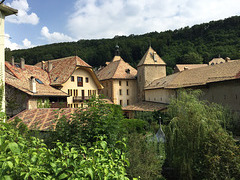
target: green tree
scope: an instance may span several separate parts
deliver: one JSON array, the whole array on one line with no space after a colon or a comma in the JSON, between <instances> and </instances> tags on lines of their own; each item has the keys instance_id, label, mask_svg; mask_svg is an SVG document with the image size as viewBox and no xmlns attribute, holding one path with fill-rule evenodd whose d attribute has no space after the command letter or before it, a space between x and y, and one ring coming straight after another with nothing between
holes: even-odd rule
<instances>
[{"instance_id":1,"label":"green tree","mask_svg":"<svg viewBox=\"0 0 240 180\"><path fill-rule=\"evenodd\" d=\"M199 101L200 91L188 91L178 91L178 95L177 99L173 99L168 108L168 113L171 118L171 121L166 129L166 154L167 162L179 178L188 180L195 179L240 179L240 151L233 138L221 127L220 123L224 121L224 111L216 105L210 105L203 101Z\"/></svg>"},{"instance_id":2,"label":"green tree","mask_svg":"<svg viewBox=\"0 0 240 180\"><path fill-rule=\"evenodd\" d=\"M203 63L203 59L202 56L197 53L193 52L189 52L189 53L183 55L181 59L181 63L186 64L201 64Z\"/></svg>"}]
</instances>

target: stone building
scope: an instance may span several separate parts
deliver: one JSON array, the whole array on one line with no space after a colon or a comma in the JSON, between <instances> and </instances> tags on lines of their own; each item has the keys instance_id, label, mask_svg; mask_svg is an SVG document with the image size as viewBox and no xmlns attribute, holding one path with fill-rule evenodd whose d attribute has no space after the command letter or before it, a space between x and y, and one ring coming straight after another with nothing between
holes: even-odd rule
<instances>
[{"instance_id":1,"label":"stone building","mask_svg":"<svg viewBox=\"0 0 240 180\"><path fill-rule=\"evenodd\" d=\"M62 91L52 87L50 84L50 81L47 72L36 66L26 65L22 58L20 64L15 64L13 59L11 63L5 61L5 68L6 66L5 73L6 77L5 78L6 102L6 113L8 116L12 116L24 110L29 109L34 109L40 106L44 106L44 104L48 102L48 106L55 107L66 107L66 102L68 95Z\"/></svg>"},{"instance_id":2,"label":"stone building","mask_svg":"<svg viewBox=\"0 0 240 180\"><path fill-rule=\"evenodd\" d=\"M137 74L137 70L124 61L119 55L116 55L111 62L107 62L107 66L100 70L97 74L98 77L104 88L100 93L104 95L105 97L109 99L115 104L117 104L123 106L123 107L134 103L137 101L137 82L136 78Z\"/></svg>"},{"instance_id":3,"label":"stone building","mask_svg":"<svg viewBox=\"0 0 240 180\"><path fill-rule=\"evenodd\" d=\"M98 96L98 91L103 88L91 66L77 56L68 57L52 60L39 62L35 66L40 68L47 72L49 76L50 84L51 86L64 92L69 94L67 101L68 107L72 108L83 107L84 105L84 101L88 100L92 95Z\"/></svg>"}]
</instances>

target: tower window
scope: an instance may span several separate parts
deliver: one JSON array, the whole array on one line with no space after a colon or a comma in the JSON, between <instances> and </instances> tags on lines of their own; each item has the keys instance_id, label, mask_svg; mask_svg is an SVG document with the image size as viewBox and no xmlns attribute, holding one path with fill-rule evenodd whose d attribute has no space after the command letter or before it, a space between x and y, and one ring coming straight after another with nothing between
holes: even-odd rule
<instances>
[{"instance_id":1,"label":"tower window","mask_svg":"<svg viewBox=\"0 0 240 180\"><path fill-rule=\"evenodd\" d=\"M119 95L122 95L122 91L123 90L119 89Z\"/></svg>"},{"instance_id":2,"label":"tower window","mask_svg":"<svg viewBox=\"0 0 240 180\"><path fill-rule=\"evenodd\" d=\"M119 81L119 85L120 87L122 83L120 82L122 81Z\"/></svg>"},{"instance_id":3,"label":"tower window","mask_svg":"<svg viewBox=\"0 0 240 180\"><path fill-rule=\"evenodd\" d=\"M71 82L74 82L74 76L71 76Z\"/></svg>"}]
</instances>

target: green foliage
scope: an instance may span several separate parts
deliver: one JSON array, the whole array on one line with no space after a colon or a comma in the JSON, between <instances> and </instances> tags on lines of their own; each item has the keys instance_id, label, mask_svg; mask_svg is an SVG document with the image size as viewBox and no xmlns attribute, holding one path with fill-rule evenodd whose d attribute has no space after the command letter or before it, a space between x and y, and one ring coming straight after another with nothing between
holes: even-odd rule
<instances>
[{"instance_id":1,"label":"green foliage","mask_svg":"<svg viewBox=\"0 0 240 180\"><path fill-rule=\"evenodd\" d=\"M146 130L148 126L148 123L146 121L138 119L123 119L120 123L120 125L124 132L125 129L126 131L126 133L135 133L133 132L141 133L145 133Z\"/></svg>"},{"instance_id":2,"label":"green foliage","mask_svg":"<svg viewBox=\"0 0 240 180\"><path fill-rule=\"evenodd\" d=\"M56 130L54 137L64 142L71 142L77 145L83 143L88 143L95 142L97 136L102 135L106 135L109 143L113 142L119 139L122 135L120 132L121 130L119 126L120 121L123 119L123 114L121 110L120 106L108 104L105 104L102 100L95 97L91 97L93 98L89 100L87 108L79 108L76 112L72 114L70 120L63 116L57 123Z\"/></svg>"},{"instance_id":3,"label":"green foliage","mask_svg":"<svg viewBox=\"0 0 240 180\"><path fill-rule=\"evenodd\" d=\"M50 108L51 107L50 102L50 100L48 99L42 100L44 99L38 99L37 102L37 108Z\"/></svg>"},{"instance_id":4,"label":"green foliage","mask_svg":"<svg viewBox=\"0 0 240 180\"><path fill-rule=\"evenodd\" d=\"M203 59L198 53L192 52L188 52L186 55L185 53L181 59L181 63L186 64L201 64L203 63Z\"/></svg>"},{"instance_id":5,"label":"green foliage","mask_svg":"<svg viewBox=\"0 0 240 180\"><path fill-rule=\"evenodd\" d=\"M130 179L131 178L135 177L139 177L142 179L150 180L157 179L164 179L161 174L162 168L162 166L164 162L165 156L164 145L160 143L158 143L154 141L149 141L147 137L142 135L135 132L129 134L127 143L128 151L127 156L130 163L130 165L127 169L127 173Z\"/></svg>"},{"instance_id":6,"label":"green foliage","mask_svg":"<svg viewBox=\"0 0 240 180\"><path fill-rule=\"evenodd\" d=\"M124 142L118 141L114 144L114 149L109 147L109 145L104 137L99 137L93 145L88 147L81 145L77 148L72 147L71 143L65 143L57 142L56 147L52 149L48 149L42 140L31 136L27 138L20 134L16 128L12 128L10 124L0 123L0 179L34 179L38 180L45 179L115 179L128 179L126 176L125 168L128 164L125 153L126 146Z\"/></svg>"},{"instance_id":7,"label":"green foliage","mask_svg":"<svg viewBox=\"0 0 240 180\"><path fill-rule=\"evenodd\" d=\"M111 39L89 40L81 40L74 42L58 43L26 49L16 50L12 51L12 54L18 62L22 56L28 64L35 64L43 60L47 60L61 58L69 56L77 55L94 67L104 66L106 61L111 61L114 55L115 47L117 43L120 47L121 57L135 68L137 64L143 56L149 46L150 41L151 45L167 64L167 66L173 68L177 62L180 63L184 63L184 59L182 55L192 52L197 54L203 58L204 63L208 63L213 57L218 57L219 53L223 57L229 57L232 59L239 59L240 55L239 47L240 45L240 16L235 16L224 20L214 21L198 25L194 25L193 27L187 27L172 31L170 30L163 32L151 32L146 34L140 35L116 36ZM10 56L6 56L6 58L10 58Z\"/></svg>"},{"instance_id":8,"label":"green foliage","mask_svg":"<svg viewBox=\"0 0 240 180\"><path fill-rule=\"evenodd\" d=\"M168 108L168 113L172 120L165 129L166 137L166 153L167 161L170 166L181 179L240 179L240 150L236 145L233 138L221 127L221 123L226 122L224 112L220 106L216 105L210 105L203 101L199 101L200 91L183 91L178 91L178 95L177 99L173 99Z\"/></svg>"}]
</instances>

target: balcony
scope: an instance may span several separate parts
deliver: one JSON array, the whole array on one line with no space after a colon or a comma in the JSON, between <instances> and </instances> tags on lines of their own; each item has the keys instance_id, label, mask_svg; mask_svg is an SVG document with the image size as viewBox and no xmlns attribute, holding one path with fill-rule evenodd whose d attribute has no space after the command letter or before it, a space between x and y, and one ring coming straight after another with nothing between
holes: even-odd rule
<instances>
[{"instance_id":1,"label":"balcony","mask_svg":"<svg viewBox=\"0 0 240 180\"><path fill-rule=\"evenodd\" d=\"M74 96L73 98L73 102L79 102L80 100L80 102L85 100L89 100L90 98L90 96Z\"/></svg>"}]
</instances>

